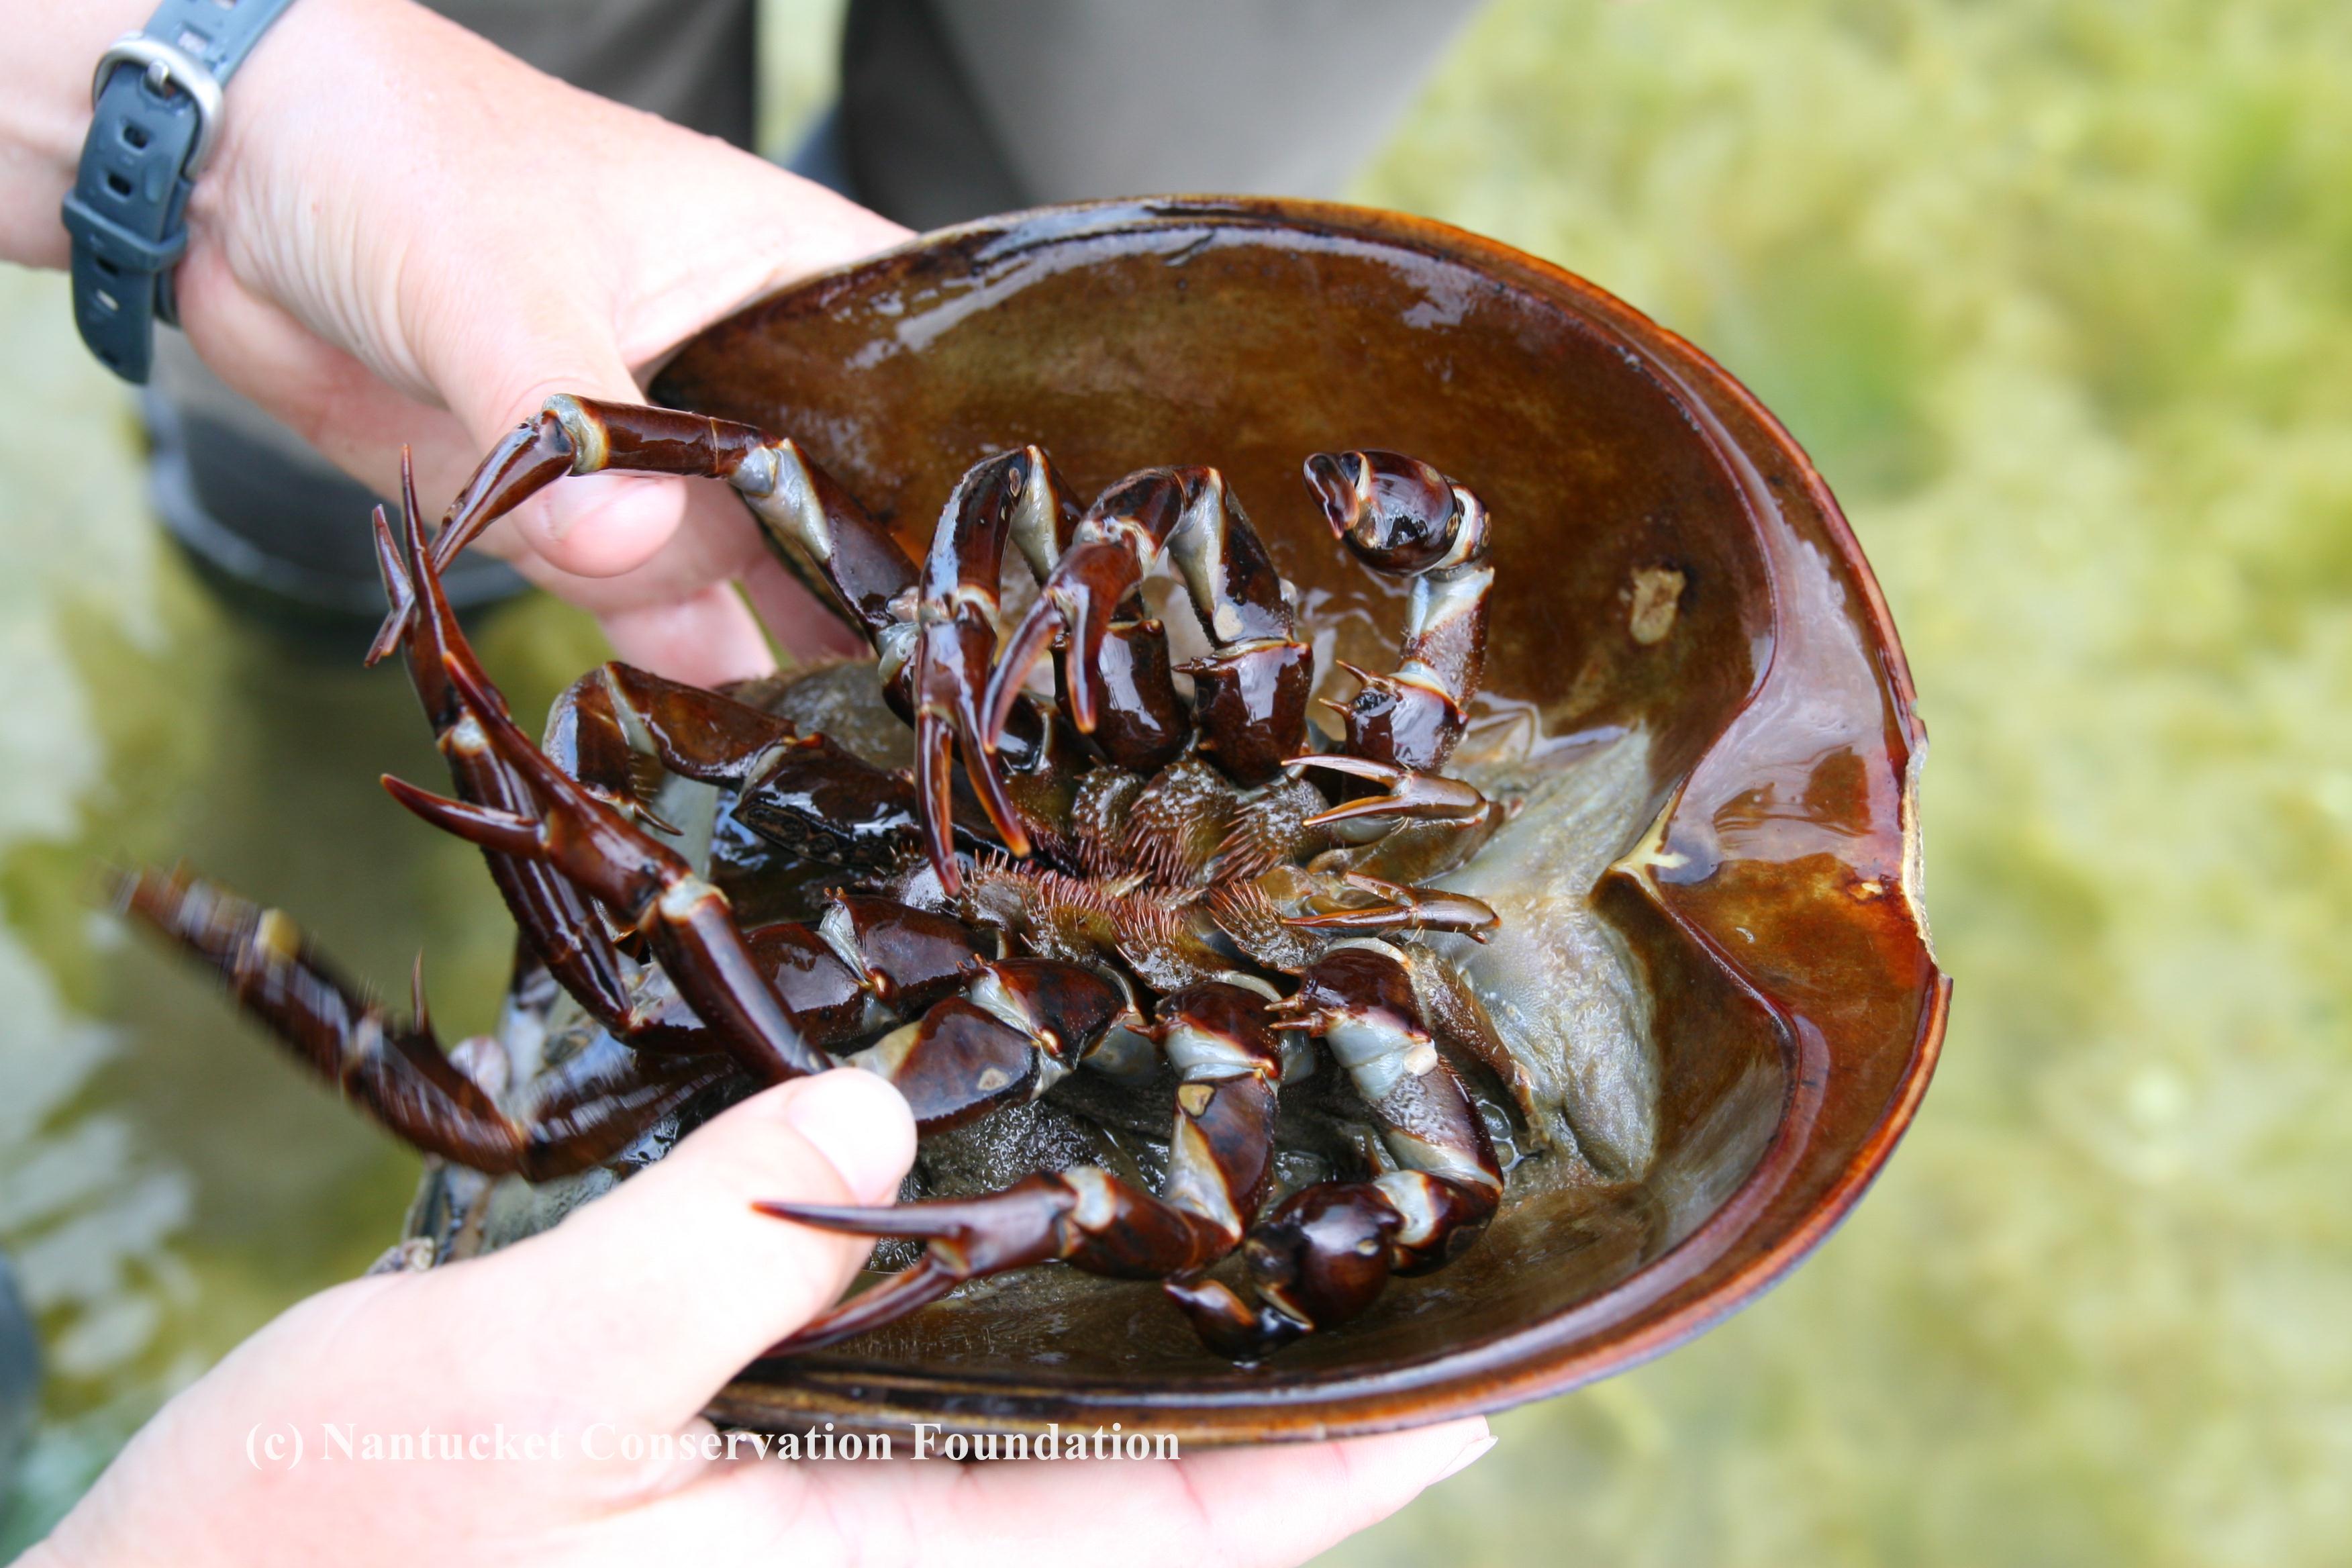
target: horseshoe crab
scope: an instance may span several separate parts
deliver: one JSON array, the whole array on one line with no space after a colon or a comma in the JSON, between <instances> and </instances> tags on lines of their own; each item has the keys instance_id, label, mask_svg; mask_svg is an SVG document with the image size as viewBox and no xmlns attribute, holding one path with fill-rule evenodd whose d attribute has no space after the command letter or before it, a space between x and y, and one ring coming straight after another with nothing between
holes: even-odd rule
<instances>
[{"instance_id":1,"label":"horseshoe crab","mask_svg":"<svg viewBox=\"0 0 2352 1568\"><path fill-rule=\"evenodd\" d=\"M1276 924L1411 931L1495 1047L1454 1124L1501 1188L1433 1236L1487 1235L1451 1266L1321 1318L1261 1279L1255 1304L1186 1249L1177 1293L1223 1361L1150 1309L1160 1291L1034 1269L972 1284L908 1317L856 1306L944 1293L938 1226L796 1209L796 1217L932 1242L903 1283L853 1299L821 1332L782 1346L721 1394L714 1416L752 1426L930 1420L971 1431L1117 1419L1215 1442L1364 1430L1501 1405L1597 1375L1698 1328L1791 1264L1851 1204L1908 1121L1931 1068L1947 998L1920 911L1913 794L1922 740L1892 625L1832 500L1783 430L1699 353L1590 286L1504 247L1423 222L1311 204L1191 201L1059 208L955 229L771 297L696 339L655 384L659 403L796 438L887 532L989 484L1002 510L1052 483L1035 458L981 469L1040 440L1089 485L1175 454L1213 462L1216 489L1249 495L1291 625L1222 626L1210 592L1192 706L1215 707L1221 658L1245 651L1288 703L1349 664L1376 665L1381 592L1337 571L1318 506L1402 449L1465 479L1513 531L1492 591L1484 691L1457 683L1434 760L1367 755L1371 730L1405 737L1397 676L1361 682L1338 757L1372 765L1360 816L1402 839L1447 752L1462 795L1428 820L1478 823L1476 849L1276 910ZM998 661L992 551L954 550L913 607L825 579L887 664L738 693L743 710L823 731L878 774L908 759L931 884L951 898L990 861L957 858L958 836L987 835L1017 858L1040 823L990 757L1053 744L1023 678L1062 633L1065 712L1112 713L1146 752L1161 709L1086 690L1110 656L1126 681L1154 658L1131 634L1165 602L1136 605L1113 531L1063 541ZM807 1042L742 988L703 984L727 965L702 893L747 857L741 768L775 752L772 734L720 758L664 752L656 689L598 710L625 676L576 688L549 737L582 798L639 810L677 868L583 884L660 963L593 978L646 1038L726 1026L805 1071ZM707 1055L674 1050L615 1089L614 1038L529 971L499 1037L433 1071L490 1127L516 1102L562 1114L620 1101L635 1136L580 1175L534 1188L442 1166L411 1217L419 1249L448 1257L526 1232L664 1147L724 1083ZM1035 1052L994 1079L965 1072L957 1093L1005 1110L927 1143L911 1196L958 1197L1041 1170L1181 1178L1185 1116L1128 1117L1093 1099L1034 1098ZM403 798L520 865L610 826L556 784L506 781L457 804ZM1397 1151L1359 1084L1269 1151L1279 1184L1301 1195L1371 1184ZM1201 976L1161 993L1158 1032L1212 1039L1260 1082L1286 1077L1263 996ZM444 658L444 750L525 766L493 694ZM572 468L585 444L554 412L488 464L476 498ZM803 826L887 819L908 803L830 771ZM1297 993L1328 1027L1378 988L1317 951ZM692 471L721 471L684 425L598 437ZM995 964L996 1016L1044 1017L1040 978ZM1305 504L1282 505L1279 466L1348 443ZM531 891L558 931L593 931L579 888ZM834 902L875 993L901 980L861 940L874 921ZM1170 517L1188 515L1210 483L1186 469L1163 485ZM877 739L891 689L918 721L914 747ZM1204 725L1204 750L1234 759L1258 736ZM975 785L961 825L947 769L956 745ZM188 937L205 927L150 887L151 912ZM243 941L290 952L289 931L255 916ZM430 571L394 574L430 621ZM761 886L780 908L813 889L786 875ZM1132 995L1089 1004L1143 1031ZM675 776L655 786L627 752L655 752ZM1261 1352L1305 1326L1328 1326L1270 1362ZM1059 1187L1053 1229L1088 1194Z\"/></svg>"}]
</instances>

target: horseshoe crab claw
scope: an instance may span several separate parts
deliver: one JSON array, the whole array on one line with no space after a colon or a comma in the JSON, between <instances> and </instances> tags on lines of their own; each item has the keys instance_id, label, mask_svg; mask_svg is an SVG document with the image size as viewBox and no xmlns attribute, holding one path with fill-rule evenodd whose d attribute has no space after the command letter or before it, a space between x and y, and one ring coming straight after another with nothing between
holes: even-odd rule
<instances>
[{"instance_id":1,"label":"horseshoe crab claw","mask_svg":"<svg viewBox=\"0 0 2352 1568\"><path fill-rule=\"evenodd\" d=\"M1573 964L1618 952L1638 976L1649 1141L1598 1188L1520 1194L1542 1163L1523 1161L1480 1243L1436 1275L1398 1279L1361 1317L1235 1381L1203 1352L1138 1338L1121 1290L1055 1294L1047 1267L1008 1275L859 1340L758 1365L715 1403L724 1419L795 1431L809 1419L936 1420L970 1431L1127 1418L1207 1443L1374 1430L1511 1404L1601 1375L1718 1319L1797 1260L1864 1189L1919 1103L1940 1040L1946 994L1914 896L1913 768L1922 742L1897 638L1837 506L1784 429L1704 354L1591 285L1498 244L1412 218L1301 202L1172 199L1056 208L956 228L761 301L688 344L655 384L662 402L773 427L830 432L818 454L877 515L925 519L974 454L1039 440L1074 480L1102 486L1174 454L1216 468L1297 596L1297 641L1318 644L1310 692L1349 709L1343 752L1400 770L1354 773L1322 833L1370 827L1379 815L1475 809L1425 795L1412 773L1465 776L1493 799L1572 757L1606 749L1630 806L1602 812L1568 771L1439 887L1483 901L1503 918L1484 947L1442 932L1402 940L1465 947L1498 1037L1554 1051L1602 995ZM1353 617L1365 566L1391 574L1421 635L1398 660ZM1452 493L1378 455L1393 449L1463 479L1507 526L1474 562ZM1007 648L1034 659L1067 630L1062 607L1016 620ZM1483 603L1481 701L1457 715L1442 700L1471 656ZM1029 672L1000 658L981 706L987 727ZM1534 1062L1529 1103L1558 1106L1574 1072ZM1237 1262L1224 1262L1194 1286L1207 1311ZM1579 875L1504 876L1509 858ZM1341 658L1398 687L1331 676ZM1541 984L1509 979L1537 959L1556 968ZM1303 734L1274 763L1320 752Z\"/></svg>"}]
</instances>

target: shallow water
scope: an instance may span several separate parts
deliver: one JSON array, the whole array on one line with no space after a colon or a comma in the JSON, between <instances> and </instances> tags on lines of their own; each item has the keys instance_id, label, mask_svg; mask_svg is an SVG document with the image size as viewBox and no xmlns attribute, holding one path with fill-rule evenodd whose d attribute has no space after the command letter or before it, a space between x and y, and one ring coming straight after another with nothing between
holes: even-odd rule
<instances>
[{"instance_id":1,"label":"shallow water","mask_svg":"<svg viewBox=\"0 0 2352 1568\"><path fill-rule=\"evenodd\" d=\"M1499 0L1469 32L1362 195L1494 233L1590 274L1710 348L1787 418L1846 501L1903 628L1935 741L1925 795L1929 910L1958 992L1943 1068L1911 1137L1851 1223L1780 1290L1696 1343L1594 1389L1499 1418L1496 1452L1332 1560L1629 1563L2333 1563L2352 1535L2352 15L2338 4L1842 4L1828 0L1601 6ZM97 920L96 864L174 857L301 912L352 967L394 984L424 946L437 1014L453 1028L486 1024L504 965L505 922L471 853L410 823L373 788L377 771L435 771L400 678L295 667L213 610L144 521L125 405L74 343L58 280L0 271L0 1237L41 1307L52 1372L44 1429L0 1538L2 1554L66 1501L160 1395L292 1299L362 1267L394 1235L415 1166L270 1054L199 980ZM597 656L577 619L538 605L485 636L492 674L530 706Z\"/></svg>"},{"instance_id":2,"label":"shallow water","mask_svg":"<svg viewBox=\"0 0 2352 1568\"><path fill-rule=\"evenodd\" d=\"M177 859L295 911L355 971L396 987L421 946L437 1013L460 1027L487 1026L502 979L510 931L470 851L414 828L373 782L384 770L433 780L441 771L402 673L305 660L223 616L145 516L126 404L78 350L58 278L0 269L0 362L11 366L0 452L0 641L9 675L0 740L0 1237L47 1338L48 1384L43 1424L1 1542L18 1543L80 1487L162 1396L299 1296L361 1269L394 1237L417 1167L270 1051L201 976L125 933L103 910L103 867ZM541 708L558 682L598 657L593 633L560 606L534 604L490 626L484 645L497 678Z\"/></svg>"},{"instance_id":3,"label":"shallow water","mask_svg":"<svg viewBox=\"0 0 2352 1568\"><path fill-rule=\"evenodd\" d=\"M1500 1418L1495 1454L1333 1560L1623 1564L2344 1563L2352 1531L2352 11L2336 3L1988 4L1749 0L1701 6L1499 0L1475 25L1360 195L1500 236L1596 279L1712 351L1787 420L1843 500L1903 631L1934 742L1924 787L1927 908L1957 993L1941 1069L1908 1140L1848 1226L1771 1296L1691 1346L1590 1391Z\"/></svg>"}]
</instances>

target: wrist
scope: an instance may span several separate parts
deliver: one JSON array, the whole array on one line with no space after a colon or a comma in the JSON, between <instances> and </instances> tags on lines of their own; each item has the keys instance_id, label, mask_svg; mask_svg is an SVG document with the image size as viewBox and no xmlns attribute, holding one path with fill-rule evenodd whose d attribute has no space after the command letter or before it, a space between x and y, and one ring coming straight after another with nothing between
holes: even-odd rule
<instances>
[{"instance_id":1,"label":"wrist","mask_svg":"<svg viewBox=\"0 0 2352 1568\"><path fill-rule=\"evenodd\" d=\"M14 1560L13 1568L91 1568L91 1560L86 1558L69 1560L47 1541L36 1543Z\"/></svg>"},{"instance_id":2,"label":"wrist","mask_svg":"<svg viewBox=\"0 0 2352 1568\"><path fill-rule=\"evenodd\" d=\"M389 77L404 59L393 32L407 14L421 12L410 0L296 0L263 36L226 87L220 138L204 175L196 182L189 210L191 231L198 232L235 204L229 194L265 179L271 162L306 155L320 137L349 135L351 126L336 127L330 118L352 108L353 100Z\"/></svg>"},{"instance_id":3,"label":"wrist","mask_svg":"<svg viewBox=\"0 0 2352 1568\"><path fill-rule=\"evenodd\" d=\"M100 56L94 80L95 112L79 157L76 182L60 206L60 222L69 235L73 317L84 343L100 362L131 384L146 383L155 361L155 327L178 322L178 277L191 249L188 204L219 142L227 116L226 86L293 0L163 0L142 28L121 37Z\"/></svg>"},{"instance_id":4,"label":"wrist","mask_svg":"<svg viewBox=\"0 0 2352 1568\"><path fill-rule=\"evenodd\" d=\"M57 6L39 0L0 0L0 14L12 36L10 48L0 52L0 258L29 266L63 267L68 252L68 239L58 217L59 205L72 186L81 148L92 118L91 79L100 57L116 38L140 28L153 9L153 0L94 0L85 5Z\"/></svg>"},{"instance_id":5,"label":"wrist","mask_svg":"<svg viewBox=\"0 0 2352 1568\"><path fill-rule=\"evenodd\" d=\"M0 0L0 20L11 37L11 47L0 51L0 260L33 267L64 268L69 256L69 239L58 218L58 207L73 185L92 119L92 79L99 59L115 40L141 30L154 12L156 0L93 0L60 6L45 0ZM222 142L198 192L224 174L240 141L240 123L267 113L288 95L283 70L275 84L257 89L246 80L272 52L287 53L278 36L291 31L307 37L302 49L307 59L331 58L336 52L335 35L354 7L407 10L407 0L300 0L265 34L249 61L226 86Z\"/></svg>"}]
</instances>

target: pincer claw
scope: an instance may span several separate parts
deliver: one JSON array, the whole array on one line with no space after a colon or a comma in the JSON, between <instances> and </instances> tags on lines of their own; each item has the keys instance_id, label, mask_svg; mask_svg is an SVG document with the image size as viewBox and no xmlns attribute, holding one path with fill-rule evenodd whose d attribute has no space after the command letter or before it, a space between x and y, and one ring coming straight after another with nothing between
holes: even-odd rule
<instances>
[{"instance_id":1,"label":"pincer claw","mask_svg":"<svg viewBox=\"0 0 2352 1568\"><path fill-rule=\"evenodd\" d=\"M1058 637L1066 637L1067 711L1072 722L1082 733L1093 733L1110 698L1100 673L1103 646L1116 611L1141 580L1142 567L1129 549L1105 540L1081 540L1066 550L999 654L980 709L985 720L982 740L992 748L1001 741L1009 718L1030 675Z\"/></svg>"},{"instance_id":2,"label":"pincer claw","mask_svg":"<svg viewBox=\"0 0 2352 1568\"><path fill-rule=\"evenodd\" d=\"M1386 794L1348 801L1306 819L1305 826L1318 826L1368 817L1398 816L1424 821L1474 822L1486 811L1489 802L1477 789L1464 781L1439 774L1420 773L1391 764L1343 752L1324 752L1286 759L1285 767L1323 767L1388 785Z\"/></svg>"},{"instance_id":3,"label":"pincer claw","mask_svg":"<svg viewBox=\"0 0 2352 1568\"><path fill-rule=\"evenodd\" d=\"M1069 609L1050 591L1041 593L1003 646L979 706L981 745L988 754L995 754L1033 671L1046 658L1055 639L1071 622ZM1088 710L1087 729L1090 731L1093 713Z\"/></svg>"},{"instance_id":4,"label":"pincer claw","mask_svg":"<svg viewBox=\"0 0 2352 1568\"><path fill-rule=\"evenodd\" d=\"M1380 902L1318 914L1284 917L1283 924L1298 929L1370 932L1420 931L1454 932L1484 943L1486 932L1500 924L1497 911L1482 900L1466 895L1423 888L1412 888L1352 871L1343 878L1349 887L1374 896Z\"/></svg>"},{"instance_id":5,"label":"pincer claw","mask_svg":"<svg viewBox=\"0 0 2352 1568\"><path fill-rule=\"evenodd\" d=\"M1025 856L1031 847L1019 811L1010 795L1002 763L983 742L983 687L995 644L994 626L984 605L961 597L942 607L926 606L915 670L917 785L929 853L943 886L952 892L961 885L954 861L951 785L953 752L961 743L966 773L974 794L1011 854Z\"/></svg>"},{"instance_id":6,"label":"pincer claw","mask_svg":"<svg viewBox=\"0 0 2352 1568\"><path fill-rule=\"evenodd\" d=\"M782 1357L824 1347L897 1321L970 1279L1061 1256L1066 1251L1066 1218L1078 1204L1077 1194L1053 1176L1037 1175L983 1198L872 1207L761 1201L752 1205L760 1213L823 1229L855 1235L922 1239L929 1243L918 1263L884 1282L823 1312L764 1353Z\"/></svg>"}]
</instances>

